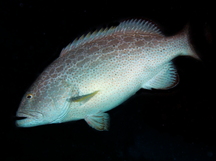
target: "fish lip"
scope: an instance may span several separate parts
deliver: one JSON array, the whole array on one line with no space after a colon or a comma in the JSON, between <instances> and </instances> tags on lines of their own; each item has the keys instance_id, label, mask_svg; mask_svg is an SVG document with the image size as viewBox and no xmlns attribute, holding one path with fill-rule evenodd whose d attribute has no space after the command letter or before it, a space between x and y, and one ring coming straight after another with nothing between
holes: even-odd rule
<instances>
[{"instance_id":1,"label":"fish lip","mask_svg":"<svg viewBox=\"0 0 216 161\"><path fill-rule=\"evenodd\" d=\"M15 123L17 127L32 127L32 123L30 122L35 121L37 120L30 118L23 118L25 119L18 120L17 119Z\"/></svg>"},{"instance_id":2,"label":"fish lip","mask_svg":"<svg viewBox=\"0 0 216 161\"><path fill-rule=\"evenodd\" d=\"M32 115L30 115L23 112L18 112L16 116L19 118L19 117L22 118L30 118L34 116Z\"/></svg>"},{"instance_id":3,"label":"fish lip","mask_svg":"<svg viewBox=\"0 0 216 161\"><path fill-rule=\"evenodd\" d=\"M16 115L17 119L18 118L15 123L17 127L29 127L38 126L40 121L43 116L42 113L35 111L28 111L28 113L24 111L18 111Z\"/></svg>"},{"instance_id":4,"label":"fish lip","mask_svg":"<svg viewBox=\"0 0 216 161\"><path fill-rule=\"evenodd\" d=\"M28 119L26 118L31 119L29 118L34 119L38 119L38 118L43 116L42 113L35 111L31 111L27 113L22 111L18 111L20 112L17 112L16 116L19 118L21 118Z\"/></svg>"}]
</instances>

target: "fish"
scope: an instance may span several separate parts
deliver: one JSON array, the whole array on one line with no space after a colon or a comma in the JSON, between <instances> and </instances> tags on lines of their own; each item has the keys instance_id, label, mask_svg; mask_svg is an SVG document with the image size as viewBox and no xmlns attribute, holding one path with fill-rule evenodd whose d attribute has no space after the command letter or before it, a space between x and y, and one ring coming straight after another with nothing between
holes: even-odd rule
<instances>
[{"instance_id":1,"label":"fish","mask_svg":"<svg viewBox=\"0 0 216 161\"><path fill-rule=\"evenodd\" d=\"M62 50L59 57L44 70L30 87L24 95L17 111L16 116L23 119L16 120L17 127L32 127L41 125L54 124L84 119L89 126L99 131L108 131L110 126L110 118L107 112L121 104L141 89L154 89L167 90L176 86L180 80L178 74L172 60L179 56L190 56L196 59L200 59L190 42L188 27L176 34L171 36L165 36L160 29L155 23L149 21L138 19L130 19L122 22L117 26L93 32L76 39Z\"/></svg>"}]
</instances>

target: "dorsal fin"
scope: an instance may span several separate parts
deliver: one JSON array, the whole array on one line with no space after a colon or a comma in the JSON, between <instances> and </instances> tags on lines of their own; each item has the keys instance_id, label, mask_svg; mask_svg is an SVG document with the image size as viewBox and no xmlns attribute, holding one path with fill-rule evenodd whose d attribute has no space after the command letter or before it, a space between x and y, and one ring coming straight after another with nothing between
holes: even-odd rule
<instances>
[{"instance_id":1,"label":"dorsal fin","mask_svg":"<svg viewBox=\"0 0 216 161\"><path fill-rule=\"evenodd\" d=\"M110 27L112 28L105 28L105 29L103 28L98 31L97 30L92 33L90 31L86 36L85 34L80 37L75 39L72 43L68 44L65 48L63 48L60 54L60 57L64 55L69 51L77 47L78 46L87 42L89 42L97 38L102 37L103 37L114 32L115 27Z\"/></svg>"},{"instance_id":2,"label":"dorsal fin","mask_svg":"<svg viewBox=\"0 0 216 161\"><path fill-rule=\"evenodd\" d=\"M149 21L138 19L140 20L134 19L130 20L124 21L123 22L119 24L116 28L117 31L121 31L125 32L129 31L137 33L138 32L140 32L144 34L154 34L161 35L161 33L158 27L151 22Z\"/></svg>"},{"instance_id":3,"label":"dorsal fin","mask_svg":"<svg viewBox=\"0 0 216 161\"><path fill-rule=\"evenodd\" d=\"M148 35L148 34L153 35L151 34L158 35L162 35L158 27L152 23L148 21L143 20L131 19L133 20L129 20L121 22L117 27L105 28L104 30L103 28L98 31L94 31L93 33L90 32L86 35L82 35L79 39L75 39L74 41L64 48L62 50L60 54L60 57L64 55L69 51L77 47L78 46L91 41L98 38L104 37L111 34L116 33L128 33L126 32L140 33Z\"/></svg>"}]
</instances>

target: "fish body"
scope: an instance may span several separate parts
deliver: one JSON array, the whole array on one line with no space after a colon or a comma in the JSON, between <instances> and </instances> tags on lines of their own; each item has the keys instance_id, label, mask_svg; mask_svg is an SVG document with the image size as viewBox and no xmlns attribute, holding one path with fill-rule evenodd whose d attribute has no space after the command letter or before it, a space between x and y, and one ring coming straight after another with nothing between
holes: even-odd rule
<instances>
[{"instance_id":1,"label":"fish body","mask_svg":"<svg viewBox=\"0 0 216 161\"><path fill-rule=\"evenodd\" d=\"M198 57L189 43L187 29L174 36L167 37L163 35L155 25L147 21L135 20L121 22L117 27L93 33L74 41L61 51L60 56L51 64L46 68L29 89L24 96L17 112L17 117L25 117L25 119L17 120L17 125L21 127L31 127L45 124L58 123L76 120L83 119L92 127L101 131L109 129L109 115L105 112L114 108L129 98L142 88L147 89L168 89L174 87L178 82L178 75L171 59L181 55L187 55L198 59Z\"/></svg>"}]
</instances>

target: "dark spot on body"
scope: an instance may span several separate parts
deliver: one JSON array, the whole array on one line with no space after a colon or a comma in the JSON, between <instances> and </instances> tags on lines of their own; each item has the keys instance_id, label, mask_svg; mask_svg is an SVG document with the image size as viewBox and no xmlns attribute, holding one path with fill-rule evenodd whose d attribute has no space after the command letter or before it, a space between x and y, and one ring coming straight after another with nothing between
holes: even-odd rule
<instances>
[{"instance_id":1,"label":"dark spot on body","mask_svg":"<svg viewBox=\"0 0 216 161\"><path fill-rule=\"evenodd\" d=\"M99 49L96 47L91 47L90 49L89 47L88 54L91 54L97 52Z\"/></svg>"},{"instance_id":2,"label":"dark spot on body","mask_svg":"<svg viewBox=\"0 0 216 161\"><path fill-rule=\"evenodd\" d=\"M64 68L62 64L61 66L57 67L56 70L57 72L61 72L63 69Z\"/></svg>"},{"instance_id":3,"label":"dark spot on body","mask_svg":"<svg viewBox=\"0 0 216 161\"><path fill-rule=\"evenodd\" d=\"M134 40L134 38L132 37L125 37L123 40L126 42L133 42Z\"/></svg>"},{"instance_id":4,"label":"dark spot on body","mask_svg":"<svg viewBox=\"0 0 216 161\"><path fill-rule=\"evenodd\" d=\"M105 47L107 48L102 49L102 53L106 53L110 52L114 50L113 47L109 46L110 47Z\"/></svg>"},{"instance_id":5,"label":"dark spot on body","mask_svg":"<svg viewBox=\"0 0 216 161\"><path fill-rule=\"evenodd\" d=\"M135 44L137 47L143 47L145 44L145 42L143 41L136 41Z\"/></svg>"},{"instance_id":6,"label":"dark spot on body","mask_svg":"<svg viewBox=\"0 0 216 161\"><path fill-rule=\"evenodd\" d=\"M77 63L77 66L80 67L81 67L87 63L90 59L88 58L86 58Z\"/></svg>"},{"instance_id":7,"label":"dark spot on body","mask_svg":"<svg viewBox=\"0 0 216 161\"><path fill-rule=\"evenodd\" d=\"M119 44L118 49L123 50L128 48L129 46L129 44L125 43L124 43L120 45Z\"/></svg>"}]
</instances>

